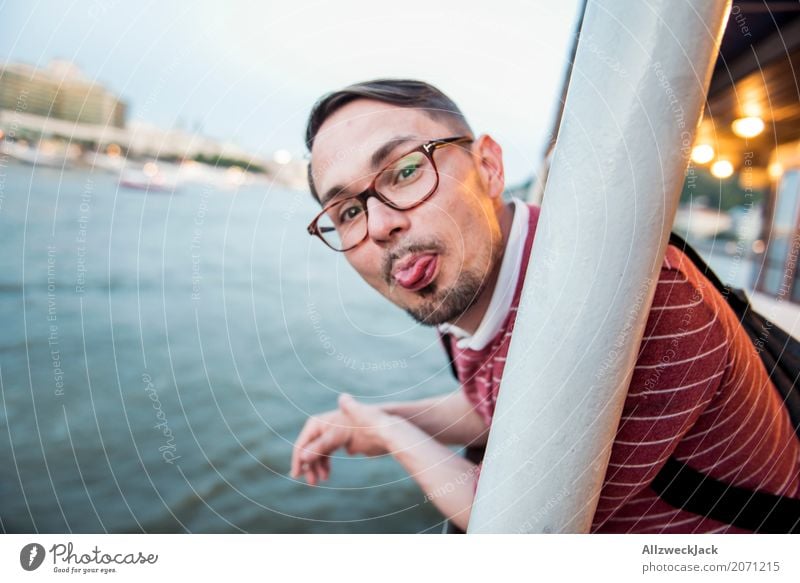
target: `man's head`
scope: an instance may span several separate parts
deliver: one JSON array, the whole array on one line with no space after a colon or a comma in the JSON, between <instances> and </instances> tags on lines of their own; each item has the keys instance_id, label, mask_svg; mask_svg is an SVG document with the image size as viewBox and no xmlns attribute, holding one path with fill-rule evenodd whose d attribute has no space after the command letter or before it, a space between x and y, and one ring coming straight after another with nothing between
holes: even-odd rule
<instances>
[{"instance_id":1,"label":"man's head","mask_svg":"<svg viewBox=\"0 0 800 583\"><path fill-rule=\"evenodd\" d=\"M501 148L488 135L437 148L429 154L438 172L438 186L424 202L408 210L393 209L375 196L368 196L362 217L367 227L366 239L344 253L348 261L369 284L420 322L432 325L454 321L468 311L494 281L504 247L499 221L504 183ZM462 136L472 137L472 131L458 107L437 88L416 80L378 80L350 86L322 97L314 106L307 124L306 141L310 151L309 182L313 195L325 206L363 192L373 183L382 170L415 148L434 140Z\"/></svg>"}]
</instances>

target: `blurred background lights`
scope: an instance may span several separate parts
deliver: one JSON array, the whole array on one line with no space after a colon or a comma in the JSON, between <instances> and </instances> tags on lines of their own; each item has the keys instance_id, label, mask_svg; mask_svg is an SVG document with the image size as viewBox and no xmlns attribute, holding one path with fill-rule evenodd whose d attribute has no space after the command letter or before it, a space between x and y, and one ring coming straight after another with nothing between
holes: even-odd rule
<instances>
[{"instance_id":1,"label":"blurred background lights","mask_svg":"<svg viewBox=\"0 0 800 583\"><path fill-rule=\"evenodd\" d=\"M143 173L148 177L153 177L157 175L159 171L158 165L153 162L146 162L143 167Z\"/></svg>"},{"instance_id":2,"label":"blurred background lights","mask_svg":"<svg viewBox=\"0 0 800 583\"><path fill-rule=\"evenodd\" d=\"M731 125L732 131L738 136L744 138L749 138L756 137L764 131L765 127L765 122L759 117L753 116L751 117L745 117L734 120Z\"/></svg>"},{"instance_id":3,"label":"blurred background lights","mask_svg":"<svg viewBox=\"0 0 800 583\"><path fill-rule=\"evenodd\" d=\"M289 150L281 149L274 152L273 157L274 162L278 164L283 165L287 164L292 161L292 156Z\"/></svg>"},{"instance_id":4,"label":"blurred background lights","mask_svg":"<svg viewBox=\"0 0 800 583\"><path fill-rule=\"evenodd\" d=\"M722 179L730 177L733 174L734 170L733 166L731 162L727 160L717 160L711 167L711 173L714 177Z\"/></svg>"},{"instance_id":5,"label":"blurred background lights","mask_svg":"<svg viewBox=\"0 0 800 583\"><path fill-rule=\"evenodd\" d=\"M715 153L713 147L707 144L698 144L692 149L691 156L692 161L698 164L705 164L711 161L714 157Z\"/></svg>"}]
</instances>

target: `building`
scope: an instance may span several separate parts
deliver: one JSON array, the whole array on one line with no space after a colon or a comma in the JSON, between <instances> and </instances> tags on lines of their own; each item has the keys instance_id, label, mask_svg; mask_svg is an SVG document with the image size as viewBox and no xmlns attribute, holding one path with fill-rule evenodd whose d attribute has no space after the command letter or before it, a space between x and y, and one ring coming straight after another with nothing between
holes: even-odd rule
<instances>
[{"instance_id":1,"label":"building","mask_svg":"<svg viewBox=\"0 0 800 583\"><path fill-rule=\"evenodd\" d=\"M102 86L84 76L74 64L62 61L54 61L45 69L38 69L29 65L16 63L0 67L0 109L18 113L39 116L84 124L124 128L126 123L126 104L118 97Z\"/></svg>"}]
</instances>

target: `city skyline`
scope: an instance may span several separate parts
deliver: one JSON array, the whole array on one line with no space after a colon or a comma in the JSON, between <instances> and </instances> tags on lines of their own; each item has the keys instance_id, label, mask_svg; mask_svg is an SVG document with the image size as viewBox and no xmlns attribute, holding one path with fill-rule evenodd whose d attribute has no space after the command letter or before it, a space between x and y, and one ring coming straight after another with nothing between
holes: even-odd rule
<instances>
[{"instance_id":1,"label":"city skyline","mask_svg":"<svg viewBox=\"0 0 800 583\"><path fill-rule=\"evenodd\" d=\"M4 5L0 39L0 65L15 61L41 68L55 58L74 62L90 78L117 94L128 106L128 122L150 123L166 129L181 128L224 141L233 141L254 154L269 158L274 150L287 149L296 157L305 153L302 137L307 112L321 94L351 82L379 76L414 76L436 84L460 104L477 133L489 132L504 146L509 186L530 176L538 163L558 100L574 24L575 2L556 6L510 2L502 15L477 3L443 3L427 7L424 14L395 13L390 7L380 10L361 2L336 3L306 2L291 8L275 3L253 7L238 3L226 6L185 4L160 6L152 2L139 6L93 3L64 5L46 1L32 7Z\"/></svg>"}]
</instances>

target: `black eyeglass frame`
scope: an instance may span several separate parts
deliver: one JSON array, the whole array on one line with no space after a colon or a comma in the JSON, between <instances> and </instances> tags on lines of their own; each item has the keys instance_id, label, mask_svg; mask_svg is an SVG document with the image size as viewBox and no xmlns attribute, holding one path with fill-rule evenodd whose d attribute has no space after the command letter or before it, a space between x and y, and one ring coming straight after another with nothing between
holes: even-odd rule
<instances>
[{"instance_id":1,"label":"black eyeglass frame","mask_svg":"<svg viewBox=\"0 0 800 583\"><path fill-rule=\"evenodd\" d=\"M427 201L437 190L439 183L439 173L432 153L441 147L463 143L472 142L474 138L467 136L456 136L446 138L431 140L397 157L383 167L375 176L367 189L357 194L340 198L326 204L310 223L307 228L308 233L313 236L317 236L327 247L338 252L346 252L361 244L370 234L366 228L363 238L349 247L339 250L326 241L322 233L323 228L327 233L336 227L319 227L318 221L331 208L349 200L357 199L361 202L364 209L365 220L368 220L367 200L373 196L386 205L396 210L406 211L417 207ZM430 191L415 202L407 206L398 205L375 189L375 185L378 179L389 166L416 152L422 152L428 159L433 167L435 175L435 181Z\"/></svg>"}]
</instances>

